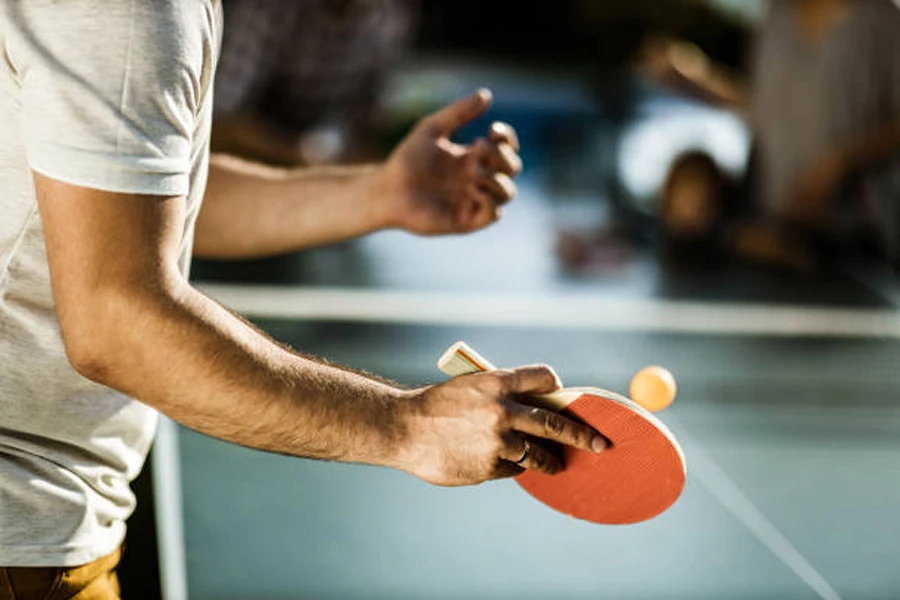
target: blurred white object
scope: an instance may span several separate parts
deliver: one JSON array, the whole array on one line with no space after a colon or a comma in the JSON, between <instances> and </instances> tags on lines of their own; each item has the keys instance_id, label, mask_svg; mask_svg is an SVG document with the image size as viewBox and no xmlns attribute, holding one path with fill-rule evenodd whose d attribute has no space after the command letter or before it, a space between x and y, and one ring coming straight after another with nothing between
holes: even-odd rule
<instances>
[{"instance_id":1,"label":"blurred white object","mask_svg":"<svg viewBox=\"0 0 900 600\"><path fill-rule=\"evenodd\" d=\"M347 132L344 126L333 124L326 124L314 128L304 133L299 139L300 154L305 164L318 165L336 162L346 150L347 142Z\"/></svg>"},{"instance_id":2,"label":"blurred white object","mask_svg":"<svg viewBox=\"0 0 900 600\"><path fill-rule=\"evenodd\" d=\"M656 197L663 185L669 169L676 157L688 151L701 151L709 154L722 170L734 175L740 174L746 168L750 147L750 133L741 118L729 111L687 104L682 104L663 110L654 110L624 132L620 143L616 170L625 189L637 204L637 208L649 212L655 210Z\"/></svg>"}]
</instances>

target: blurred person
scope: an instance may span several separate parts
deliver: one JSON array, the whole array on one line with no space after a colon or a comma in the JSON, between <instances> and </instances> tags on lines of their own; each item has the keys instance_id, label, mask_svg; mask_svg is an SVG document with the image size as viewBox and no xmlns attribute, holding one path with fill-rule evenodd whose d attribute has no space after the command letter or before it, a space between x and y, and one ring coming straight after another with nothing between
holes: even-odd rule
<instances>
[{"instance_id":1,"label":"blurred person","mask_svg":"<svg viewBox=\"0 0 900 600\"><path fill-rule=\"evenodd\" d=\"M743 180L731 182L710 157L691 152L674 162L662 191L660 208L663 231L676 248L724 248L746 257L797 270L813 269L833 252L848 247L875 249L895 262L898 258L898 196L900 192L900 8L891 0L771 0L756 42L749 90L695 49L678 43L659 43L647 53L649 71L665 82L705 100L745 114L754 139L751 163Z\"/></svg>"},{"instance_id":2,"label":"blurred person","mask_svg":"<svg viewBox=\"0 0 900 600\"><path fill-rule=\"evenodd\" d=\"M368 159L377 151L371 146L379 124L379 110L387 80L404 56L410 42L419 4L417 0L238 0L225 0L223 6L226 14L221 51L215 80L214 113L211 149L273 164L292 165L350 162Z\"/></svg>"},{"instance_id":3,"label":"blurred person","mask_svg":"<svg viewBox=\"0 0 900 600\"><path fill-rule=\"evenodd\" d=\"M543 439L601 452L605 440L586 426L516 401L523 395L551 392L560 382L548 367L532 366L456 378L443 384L410 389L285 348L192 287L186 276L192 254L217 257L262 256L358 236L381 228L399 228L422 235L472 232L492 224L516 191L512 179L521 169L514 130L501 122L471 145L453 144L448 136L487 110L491 96L484 89L421 120L382 164L347 168L275 169L224 157L209 157L213 81L222 9L216 0L96 3L85 0L10 0L0 11L0 268L0 378L0 599L119 597L115 568L127 521L136 501L128 485L142 467L153 437L159 411L190 428L236 444L287 455L392 467L437 485L469 485L534 469L552 474L565 467Z\"/></svg>"}]
</instances>

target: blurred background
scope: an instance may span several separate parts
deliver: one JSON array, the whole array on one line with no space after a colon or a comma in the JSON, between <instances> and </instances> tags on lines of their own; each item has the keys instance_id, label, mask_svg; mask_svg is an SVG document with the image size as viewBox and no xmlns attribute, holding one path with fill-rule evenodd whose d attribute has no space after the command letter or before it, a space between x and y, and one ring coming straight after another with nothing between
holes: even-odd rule
<instances>
[{"instance_id":1,"label":"blurred background","mask_svg":"<svg viewBox=\"0 0 900 600\"><path fill-rule=\"evenodd\" d=\"M624 392L632 375L648 363L671 368L679 383L679 398L662 416L684 446L689 478L683 497L662 516L637 526L605 527L574 521L548 510L507 481L466 489L439 489L389 470L290 459L228 445L165 422L148 468L135 484L141 506L131 520L121 577L130 598L418 598L900 598L900 396L900 322L896 273L900 172L900 8L891 0L558 0L552 3L457 0L224 0L226 27L217 80L213 149L288 167L380 161L419 118L483 85L492 89L496 104L485 118L460 131L456 141L469 142L496 119L518 130L525 167L517 198L497 225L465 237L425 239L390 230L356 241L262 261L195 263L193 278L203 290L233 306L274 337L296 348L412 385L442 380L434 361L449 344L463 338L498 365L549 362L568 385L594 385Z\"/></svg>"}]
</instances>

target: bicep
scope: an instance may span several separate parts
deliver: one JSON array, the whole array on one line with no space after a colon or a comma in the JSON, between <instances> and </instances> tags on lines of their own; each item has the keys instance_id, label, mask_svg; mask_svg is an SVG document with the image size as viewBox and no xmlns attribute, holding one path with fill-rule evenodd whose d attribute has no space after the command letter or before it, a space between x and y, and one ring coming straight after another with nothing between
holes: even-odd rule
<instances>
[{"instance_id":1,"label":"bicep","mask_svg":"<svg viewBox=\"0 0 900 600\"><path fill-rule=\"evenodd\" d=\"M55 303L67 349L73 347L77 350L101 334L103 325L109 322L107 311L117 311L123 299L128 303L165 292L180 281L177 258L182 236L185 205L184 198L109 192L71 185L34 172L33 176L44 233Z\"/></svg>"}]
</instances>

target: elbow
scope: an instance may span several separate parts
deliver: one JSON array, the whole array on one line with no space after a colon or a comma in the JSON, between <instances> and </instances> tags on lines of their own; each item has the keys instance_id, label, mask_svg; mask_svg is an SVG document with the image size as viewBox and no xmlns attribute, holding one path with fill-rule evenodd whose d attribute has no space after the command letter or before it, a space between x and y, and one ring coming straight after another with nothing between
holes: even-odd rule
<instances>
[{"instance_id":1,"label":"elbow","mask_svg":"<svg viewBox=\"0 0 900 600\"><path fill-rule=\"evenodd\" d=\"M128 393L133 386L135 376L143 371L146 357L158 346L152 342L154 332L158 332L187 282L178 274L165 280L149 280L137 285L112 285L100 286L74 294L61 295L57 302L57 311L67 360L77 373L93 381Z\"/></svg>"},{"instance_id":2,"label":"elbow","mask_svg":"<svg viewBox=\"0 0 900 600\"><path fill-rule=\"evenodd\" d=\"M103 339L99 333L91 331L90 327L74 326L69 325L63 329L63 337L66 355L69 363L77 373L86 378L104 385L110 385L110 376L113 369L112 361L113 347L109 340Z\"/></svg>"},{"instance_id":3,"label":"elbow","mask_svg":"<svg viewBox=\"0 0 900 600\"><path fill-rule=\"evenodd\" d=\"M127 382L128 369L134 368L132 357L137 350L136 345L140 338L136 336L152 307L148 306L144 294L132 290L106 289L82 295L79 302L72 302L57 307L66 356L69 363L79 374L97 383L119 389Z\"/></svg>"}]
</instances>

